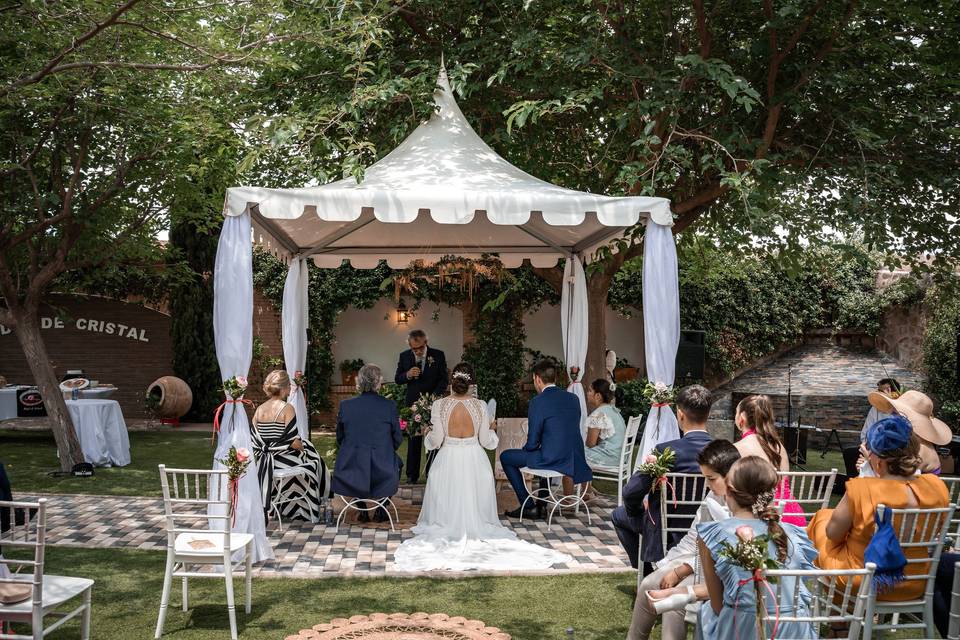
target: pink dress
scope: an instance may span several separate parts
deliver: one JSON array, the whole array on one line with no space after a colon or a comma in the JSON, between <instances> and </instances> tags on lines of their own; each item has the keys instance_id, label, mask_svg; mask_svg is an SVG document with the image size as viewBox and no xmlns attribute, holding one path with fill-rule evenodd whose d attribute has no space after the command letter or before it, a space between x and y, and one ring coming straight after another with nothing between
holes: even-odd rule
<instances>
[{"instance_id":1,"label":"pink dress","mask_svg":"<svg viewBox=\"0 0 960 640\"><path fill-rule=\"evenodd\" d=\"M805 528L807 525L802 506L793 499L789 484L785 477L775 491L775 500L784 501L784 506L782 522L796 525ZM751 429L742 434L743 438L756 434L756 431Z\"/></svg>"}]
</instances>

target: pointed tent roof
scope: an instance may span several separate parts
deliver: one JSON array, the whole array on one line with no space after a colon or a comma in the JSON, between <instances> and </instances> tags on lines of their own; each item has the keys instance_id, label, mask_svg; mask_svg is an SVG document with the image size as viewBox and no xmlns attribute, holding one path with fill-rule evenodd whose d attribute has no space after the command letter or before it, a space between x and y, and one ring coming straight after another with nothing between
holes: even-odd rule
<instances>
[{"instance_id":1,"label":"pointed tent roof","mask_svg":"<svg viewBox=\"0 0 960 640\"><path fill-rule=\"evenodd\" d=\"M423 123L394 150L367 169L361 183L351 177L318 187L291 189L232 187L226 193L225 216L251 211L257 241L281 256L308 255L320 266L335 267L348 258L356 267L371 267L384 258L395 268L405 267L414 259L434 260L450 254L468 257L497 253L507 267L519 266L526 257L539 267L555 264L558 258L577 253L588 254L647 215L660 225L673 224L668 199L648 197L611 197L567 189L539 179L514 166L489 147L470 126L453 97L445 70L441 68L434 97L437 108L429 120Z\"/></svg>"}]
</instances>

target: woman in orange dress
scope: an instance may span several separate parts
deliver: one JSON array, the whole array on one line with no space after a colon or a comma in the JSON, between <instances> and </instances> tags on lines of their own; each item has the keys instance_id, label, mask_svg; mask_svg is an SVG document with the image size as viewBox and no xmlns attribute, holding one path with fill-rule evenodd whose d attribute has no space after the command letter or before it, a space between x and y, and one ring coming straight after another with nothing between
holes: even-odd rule
<instances>
[{"instance_id":1,"label":"woman in orange dress","mask_svg":"<svg viewBox=\"0 0 960 640\"><path fill-rule=\"evenodd\" d=\"M877 477L858 477L847 481L845 495L834 509L823 509L816 513L808 526L808 534L820 554L815 563L823 570L863 568L865 551L875 533L875 514L877 506L881 503L891 508L942 508L948 505L949 499L947 487L937 475L916 473L921 464L919 442L908 421L901 416L893 416L877 422L868 429L865 445L867 462ZM907 580L878 595L877 600L892 601L908 600L922 597L924 584L918 580ZM923 563L907 564L905 575L922 574L928 569ZM903 553L910 559L921 559L927 555L924 548L908 548Z\"/></svg>"}]
</instances>

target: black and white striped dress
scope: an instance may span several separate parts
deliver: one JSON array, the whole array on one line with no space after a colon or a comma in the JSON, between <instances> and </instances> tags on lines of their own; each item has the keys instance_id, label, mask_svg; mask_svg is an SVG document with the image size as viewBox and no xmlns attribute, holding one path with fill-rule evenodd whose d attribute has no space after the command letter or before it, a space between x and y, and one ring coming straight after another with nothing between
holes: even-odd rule
<instances>
[{"instance_id":1,"label":"black and white striped dress","mask_svg":"<svg viewBox=\"0 0 960 640\"><path fill-rule=\"evenodd\" d=\"M265 513L269 516L269 507L274 497L273 476L274 470L303 467L307 474L294 477L286 481L287 493L295 486L294 494L299 496L296 500L280 505L281 518L311 521L311 511L318 519L321 515L321 497L331 497L329 475L325 463L310 440L302 440L302 451L297 451L290 446L299 437L295 417L287 424L281 423L281 415L287 406L286 402L271 422L256 422L252 434L254 454L258 464L258 472Z\"/></svg>"}]
</instances>

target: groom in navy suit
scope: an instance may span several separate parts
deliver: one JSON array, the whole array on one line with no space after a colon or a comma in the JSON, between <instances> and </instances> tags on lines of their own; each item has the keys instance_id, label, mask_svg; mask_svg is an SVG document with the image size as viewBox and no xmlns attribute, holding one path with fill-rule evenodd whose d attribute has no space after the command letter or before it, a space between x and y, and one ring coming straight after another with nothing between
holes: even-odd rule
<instances>
[{"instance_id":1,"label":"groom in navy suit","mask_svg":"<svg viewBox=\"0 0 960 640\"><path fill-rule=\"evenodd\" d=\"M504 450L500 458L502 467L520 502L520 508L505 513L508 517L521 518L524 502L529 495L520 470L524 467L552 470L571 478L575 484L592 480L592 473L585 459L584 444L580 429L581 414L579 401L575 395L555 386L557 372L555 367L550 361L541 361L533 368L533 381L539 394L530 401L528 409L528 438L524 448ZM537 500L536 517L543 517L544 505Z\"/></svg>"}]
</instances>

